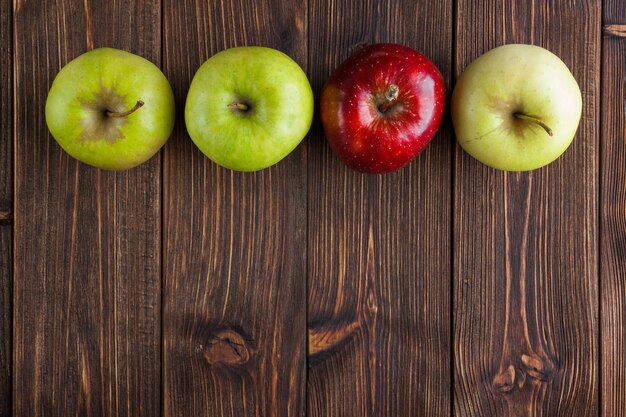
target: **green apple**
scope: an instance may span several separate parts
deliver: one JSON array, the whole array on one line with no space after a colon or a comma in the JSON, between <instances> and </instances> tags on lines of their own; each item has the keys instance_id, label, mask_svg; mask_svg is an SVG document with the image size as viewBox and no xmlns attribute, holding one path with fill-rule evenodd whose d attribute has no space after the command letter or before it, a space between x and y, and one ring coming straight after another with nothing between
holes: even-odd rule
<instances>
[{"instance_id":1,"label":"green apple","mask_svg":"<svg viewBox=\"0 0 626 417\"><path fill-rule=\"evenodd\" d=\"M289 154L305 137L311 125L313 114L313 94L308 80L302 69L291 58L279 51L263 47L240 47L224 50L211 57L199 68L192 81L186 101L185 114L186 127L192 140L207 157L223 167L240 171L256 171L273 165Z\"/></svg>"},{"instance_id":2,"label":"green apple","mask_svg":"<svg viewBox=\"0 0 626 417\"><path fill-rule=\"evenodd\" d=\"M451 108L453 125L460 146L471 155L486 165L499 169L513 171L525 171L545 166L559 157L570 145L576 133L581 115L582 105L581 93L578 84L567 67L556 55L541 47L521 44L510 44L493 49L472 62L461 75L453 92Z\"/></svg>"},{"instance_id":3,"label":"green apple","mask_svg":"<svg viewBox=\"0 0 626 417\"><path fill-rule=\"evenodd\" d=\"M148 160L165 144L173 129L175 117L174 97L171 87L163 73L150 61L128 52L110 48L98 48L81 55L63 67L56 77L49 92L45 108L46 121L51 134L66 152L80 161L102 169L119 170L131 168Z\"/></svg>"}]
</instances>

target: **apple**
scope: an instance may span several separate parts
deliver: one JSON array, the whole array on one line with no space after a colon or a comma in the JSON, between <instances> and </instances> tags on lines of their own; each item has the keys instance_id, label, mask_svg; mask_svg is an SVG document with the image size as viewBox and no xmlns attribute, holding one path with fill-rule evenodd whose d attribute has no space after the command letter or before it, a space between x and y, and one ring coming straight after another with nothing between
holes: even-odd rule
<instances>
[{"instance_id":1,"label":"apple","mask_svg":"<svg viewBox=\"0 0 626 417\"><path fill-rule=\"evenodd\" d=\"M558 158L570 145L576 133L581 115L582 105L581 93L578 84L567 67L556 55L541 47L522 44L511 44L492 49L468 65L459 78L453 93L451 108L453 125L459 145L471 155L486 165L502 170L523 171L535 169L546 165Z\"/></svg>"},{"instance_id":2,"label":"apple","mask_svg":"<svg viewBox=\"0 0 626 417\"><path fill-rule=\"evenodd\" d=\"M46 121L51 134L66 152L80 161L99 168L111 170L123 170L137 166L152 157L166 142L173 129L175 117L174 97L170 84L158 67L144 58L125 51L109 48L99 48L82 54L63 67L52 83L45 106Z\"/></svg>"},{"instance_id":3,"label":"apple","mask_svg":"<svg viewBox=\"0 0 626 417\"><path fill-rule=\"evenodd\" d=\"M445 104L445 85L442 75L434 64L422 54L406 46L395 44L375 44L363 48L349 58L332 74L324 88L321 96L320 115L326 137L332 149L345 164L351 168L364 173L387 173L403 167L419 154L433 138L441 123Z\"/></svg>"},{"instance_id":4,"label":"apple","mask_svg":"<svg viewBox=\"0 0 626 417\"><path fill-rule=\"evenodd\" d=\"M293 151L306 135L310 128L313 116L313 93L306 75L297 63L280 51L264 47L236 47L219 52L203 63L194 76L187 97L185 109L185 122L190 137L202 152L210 159L221 166L237 171L257 171L275 164Z\"/></svg>"}]
</instances>

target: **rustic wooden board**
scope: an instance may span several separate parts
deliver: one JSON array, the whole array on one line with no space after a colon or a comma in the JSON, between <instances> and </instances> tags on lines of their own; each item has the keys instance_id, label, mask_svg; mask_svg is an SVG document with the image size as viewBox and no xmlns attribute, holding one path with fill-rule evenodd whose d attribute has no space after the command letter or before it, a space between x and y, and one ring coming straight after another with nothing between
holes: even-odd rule
<instances>
[{"instance_id":1,"label":"rustic wooden board","mask_svg":"<svg viewBox=\"0 0 626 417\"><path fill-rule=\"evenodd\" d=\"M91 48L104 45L126 49L160 63L160 4L157 0L138 3L135 7L104 0L42 2L14 1L15 43L15 226L14 331L14 416L127 415L157 416L160 411L160 157L136 169L121 173L104 172L77 162L62 151L49 134L44 119L45 98L54 76L71 59Z\"/></svg>"},{"instance_id":2,"label":"rustic wooden board","mask_svg":"<svg viewBox=\"0 0 626 417\"><path fill-rule=\"evenodd\" d=\"M12 299L12 242L13 176L13 154L12 139L13 125L12 80L13 76L12 19L12 3L8 0L0 0L0 55L2 59L0 63L0 417L8 417L11 413L11 377Z\"/></svg>"},{"instance_id":3,"label":"rustic wooden board","mask_svg":"<svg viewBox=\"0 0 626 417\"><path fill-rule=\"evenodd\" d=\"M11 263L12 255L12 230L9 224L0 225L0 417L7 417L11 415L11 404L12 394L11 375L12 377L11 368L12 363L11 356L12 315L11 310L12 306L11 297L11 279L12 267Z\"/></svg>"},{"instance_id":4,"label":"rustic wooden board","mask_svg":"<svg viewBox=\"0 0 626 417\"><path fill-rule=\"evenodd\" d=\"M301 416L304 410L306 251L306 146L302 146L276 166L256 173L238 173L218 167L200 153L186 133L181 112L175 134L167 146L164 168L164 375L164 416ZM295 2L284 3L277 0L258 3L245 0L221 1L167 0L164 4L164 68L173 85L180 109L184 109L184 99L195 70L210 56L228 47L247 45L270 46L285 52L306 69L307 8Z\"/></svg>"},{"instance_id":5,"label":"rustic wooden board","mask_svg":"<svg viewBox=\"0 0 626 417\"><path fill-rule=\"evenodd\" d=\"M454 281L454 409L457 416L507 415L512 416L595 416L598 412L598 244L597 225L599 72L600 56L600 2L580 1L574 5L564 1L539 2L515 1L503 3L489 0L459 0L457 14L456 74L480 54L499 44L521 42L542 45L560 56L573 71L583 93L583 114L577 137L564 156L548 167L528 173L503 173L483 166L457 147L455 168Z\"/></svg>"},{"instance_id":6,"label":"rustic wooden board","mask_svg":"<svg viewBox=\"0 0 626 417\"><path fill-rule=\"evenodd\" d=\"M92 0L24 1L0 0L0 317L0 416L130 415L221 416L621 416L626 414L626 245L626 177L626 67L626 5L623 0L598 2L461 0L338 1L154 0L131 3ZM525 42L543 45L565 59L583 89L584 110L579 132L571 148L554 164L531 173L502 173L483 166L455 146L449 117L430 147L405 170L385 176L363 176L344 167L328 148L318 118L304 144L279 165L259 173L239 174L217 167L197 150L183 128L184 100L194 71L211 55L230 46L263 45L278 48L296 59L310 76L317 98L332 69L365 43L396 41L423 51L442 69L451 93L454 77L477 56L502 43ZM136 169L121 173L102 172L74 161L57 146L46 129L43 108L53 78L64 64L87 49L107 45L137 53L162 65L176 92L178 116L176 130L164 153Z\"/></svg>"},{"instance_id":7,"label":"rustic wooden board","mask_svg":"<svg viewBox=\"0 0 626 417\"><path fill-rule=\"evenodd\" d=\"M333 155L324 138L320 125L316 122L310 142L308 213L308 340L309 366L307 391L309 416L444 416L450 414L450 316L449 289L451 269L451 175L450 171L452 142L449 128L443 128L426 151L407 167L396 173L378 176L359 174L348 169ZM452 2L383 1L379 2L310 0L309 67L317 98L331 72L352 53L365 44L377 42L399 42L424 52L441 70L450 86L452 34Z\"/></svg>"},{"instance_id":8,"label":"rustic wooden board","mask_svg":"<svg viewBox=\"0 0 626 417\"><path fill-rule=\"evenodd\" d=\"M601 120L602 132L601 161L600 224L601 238L600 245L601 343L601 416L606 417L626 416L626 201L626 61L626 1L607 1L604 9L603 24L602 79L602 116Z\"/></svg>"}]
</instances>

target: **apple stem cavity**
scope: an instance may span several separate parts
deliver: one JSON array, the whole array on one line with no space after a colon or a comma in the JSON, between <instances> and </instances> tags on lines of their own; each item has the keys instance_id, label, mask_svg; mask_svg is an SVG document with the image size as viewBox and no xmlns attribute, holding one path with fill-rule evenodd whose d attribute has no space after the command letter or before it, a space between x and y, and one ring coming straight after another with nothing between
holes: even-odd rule
<instances>
[{"instance_id":1,"label":"apple stem cavity","mask_svg":"<svg viewBox=\"0 0 626 417\"><path fill-rule=\"evenodd\" d=\"M524 114L524 113L517 112L513 115L518 119L530 122L535 124L543 128L549 136L553 136L553 132L551 128L544 122L540 119L536 117Z\"/></svg>"},{"instance_id":2,"label":"apple stem cavity","mask_svg":"<svg viewBox=\"0 0 626 417\"><path fill-rule=\"evenodd\" d=\"M399 94L399 88L396 84L391 84L385 93L385 100L378 108L381 113L385 113L389 108L396 100Z\"/></svg>"},{"instance_id":3,"label":"apple stem cavity","mask_svg":"<svg viewBox=\"0 0 626 417\"><path fill-rule=\"evenodd\" d=\"M108 110L107 109L106 113L108 117L119 118L124 118L128 116L133 113L144 105L144 101L138 100L134 106L130 109L126 111L122 112L115 112Z\"/></svg>"},{"instance_id":4,"label":"apple stem cavity","mask_svg":"<svg viewBox=\"0 0 626 417\"><path fill-rule=\"evenodd\" d=\"M248 110L249 110L249 106L247 104L243 103L232 103L227 106L227 107L234 110L238 110L244 112Z\"/></svg>"}]
</instances>

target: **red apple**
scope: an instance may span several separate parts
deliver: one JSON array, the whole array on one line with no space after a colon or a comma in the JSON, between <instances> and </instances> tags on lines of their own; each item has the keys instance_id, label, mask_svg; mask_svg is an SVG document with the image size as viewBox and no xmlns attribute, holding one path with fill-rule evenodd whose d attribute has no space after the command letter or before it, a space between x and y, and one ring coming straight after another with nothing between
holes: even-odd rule
<instances>
[{"instance_id":1,"label":"red apple","mask_svg":"<svg viewBox=\"0 0 626 417\"><path fill-rule=\"evenodd\" d=\"M420 153L433 138L441 122L445 104L445 85L442 75L434 64L419 52L405 46L394 44L375 44L362 49L346 60L332 75L323 90L321 98L321 118L325 134L333 150L346 165L358 171L369 173L383 173L396 170L404 166Z\"/></svg>"}]
</instances>

